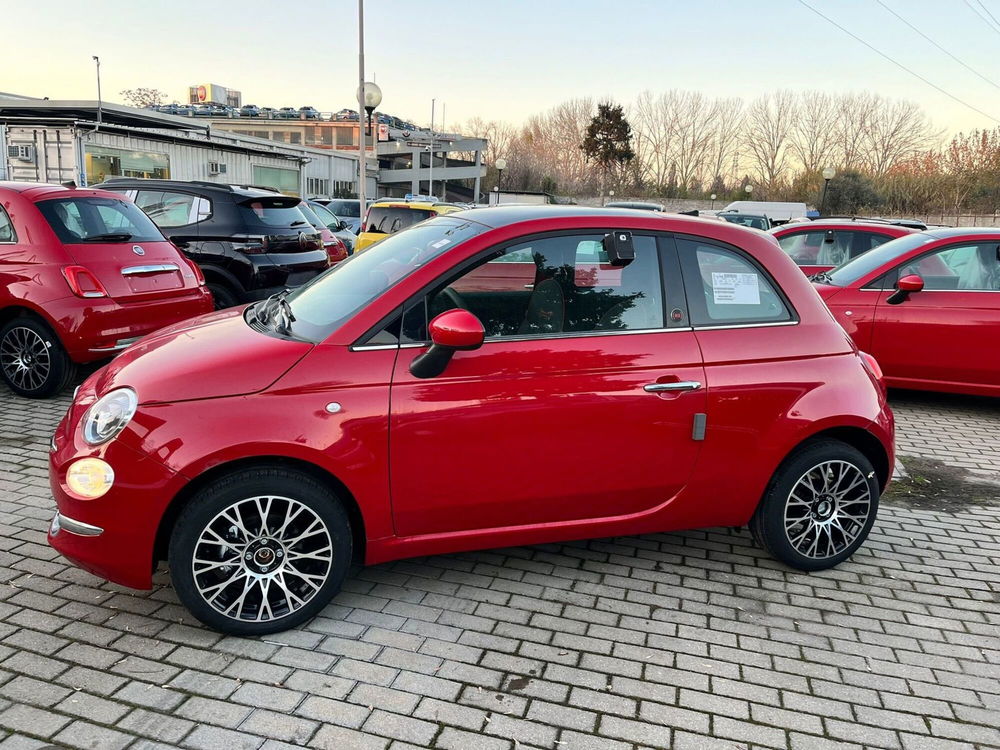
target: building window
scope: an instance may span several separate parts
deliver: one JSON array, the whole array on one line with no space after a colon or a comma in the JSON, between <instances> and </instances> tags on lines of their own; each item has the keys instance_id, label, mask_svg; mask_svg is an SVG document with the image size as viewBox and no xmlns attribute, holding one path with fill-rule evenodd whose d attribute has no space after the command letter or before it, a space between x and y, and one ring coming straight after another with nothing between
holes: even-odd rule
<instances>
[{"instance_id":1,"label":"building window","mask_svg":"<svg viewBox=\"0 0 1000 750\"><path fill-rule=\"evenodd\" d=\"M299 172L295 170L261 166L253 165L253 172L254 184L275 189L287 195L299 195Z\"/></svg>"},{"instance_id":2,"label":"building window","mask_svg":"<svg viewBox=\"0 0 1000 750\"><path fill-rule=\"evenodd\" d=\"M125 150L92 145L87 145L85 152L86 171L88 184L97 184L110 177L118 176L144 178L170 178L169 158L166 154Z\"/></svg>"},{"instance_id":3,"label":"building window","mask_svg":"<svg viewBox=\"0 0 1000 750\"><path fill-rule=\"evenodd\" d=\"M357 135L357 129L354 127L336 127L336 146L358 146Z\"/></svg>"},{"instance_id":4,"label":"building window","mask_svg":"<svg viewBox=\"0 0 1000 750\"><path fill-rule=\"evenodd\" d=\"M311 177L307 179L307 195L310 197L325 197L329 196L329 179L313 178Z\"/></svg>"}]
</instances>

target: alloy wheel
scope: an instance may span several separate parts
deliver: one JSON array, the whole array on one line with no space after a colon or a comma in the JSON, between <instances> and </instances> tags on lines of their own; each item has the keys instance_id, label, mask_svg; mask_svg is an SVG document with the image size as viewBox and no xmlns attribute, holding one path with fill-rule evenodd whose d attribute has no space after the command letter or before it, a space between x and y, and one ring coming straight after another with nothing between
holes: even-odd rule
<instances>
[{"instance_id":1,"label":"alloy wheel","mask_svg":"<svg viewBox=\"0 0 1000 750\"><path fill-rule=\"evenodd\" d=\"M784 532L791 546L801 555L816 560L834 557L852 545L864 529L872 510L872 495L869 481L860 468L848 461L830 460L818 464L804 473L793 486L785 502L784 515Z\"/></svg>"},{"instance_id":2,"label":"alloy wheel","mask_svg":"<svg viewBox=\"0 0 1000 750\"><path fill-rule=\"evenodd\" d=\"M334 557L331 535L325 522L309 506L290 498L266 495L249 498L233 503L216 515L202 531L196 543L192 560L192 570L195 586L202 599L216 611L233 620L261 623L273 621L298 611L318 593L330 576Z\"/></svg>"},{"instance_id":3,"label":"alloy wheel","mask_svg":"<svg viewBox=\"0 0 1000 750\"><path fill-rule=\"evenodd\" d=\"M48 343L35 331L27 327L19 326L10 329L0 342L0 365L8 379L16 386L26 391L33 391L42 387L49 377L52 369L52 363Z\"/></svg>"}]
</instances>

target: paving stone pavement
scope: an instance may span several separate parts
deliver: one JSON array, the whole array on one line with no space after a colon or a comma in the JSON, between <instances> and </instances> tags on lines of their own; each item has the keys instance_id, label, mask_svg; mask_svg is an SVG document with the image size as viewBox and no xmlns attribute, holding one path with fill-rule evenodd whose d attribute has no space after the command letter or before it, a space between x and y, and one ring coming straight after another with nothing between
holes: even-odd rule
<instances>
[{"instance_id":1,"label":"paving stone pavement","mask_svg":"<svg viewBox=\"0 0 1000 750\"><path fill-rule=\"evenodd\" d=\"M63 562L43 541L53 509L46 480L47 440L69 401L29 402L3 393L0 406L0 750L56 746L109 749L276 750L301 746L342 750L437 748L452 750L632 750L648 748L833 750L864 747L940 750L1000 747L1000 510L979 507L946 514L885 505L867 546L836 570L808 575L787 571L753 547L747 532L722 529L490 551L404 561L356 571L321 617L296 630L260 639L225 638L190 621L161 573L154 592L135 592L105 583ZM999 471L1000 401L896 394L902 454L931 456L981 471Z\"/></svg>"}]
</instances>

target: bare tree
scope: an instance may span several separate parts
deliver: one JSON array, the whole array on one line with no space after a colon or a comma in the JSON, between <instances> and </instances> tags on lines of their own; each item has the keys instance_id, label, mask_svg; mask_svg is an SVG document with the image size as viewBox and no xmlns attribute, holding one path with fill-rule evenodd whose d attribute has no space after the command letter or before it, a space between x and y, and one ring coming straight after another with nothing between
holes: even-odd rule
<instances>
[{"instance_id":1,"label":"bare tree","mask_svg":"<svg viewBox=\"0 0 1000 750\"><path fill-rule=\"evenodd\" d=\"M886 174L894 165L919 152L928 148L938 137L920 106L913 102L900 100L896 101L887 100L881 97L874 97L875 101L862 142L862 165L876 177Z\"/></svg>"},{"instance_id":2,"label":"bare tree","mask_svg":"<svg viewBox=\"0 0 1000 750\"><path fill-rule=\"evenodd\" d=\"M728 180L736 181L739 158L739 147L743 138L744 118L744 106L740 98L716 99L714 110L714 119L712 124L708 158L708 176L713 191L723 190Z\"/></svg>"},{"instance_id":3,"label":"bare tree","mask_svg":"<svg viewBox=\"0 0 1000 750\"><path fill-rule=\"evenodd\" d=\"M128 105L138 108L143 108L162 105L167 97L167 93L154 88L137 87L137 88L123 90L119 92Z\"/></svg>"},{"instance_id":4,"label":"bare tree","mask_svg":"<svg viewBox=\"0 0 1000 750\"><path fill-rule=\"evenodd\" d=\"M835 126L838 116L837 100L831 95L814 91L802 93L799 97L790 138L790 145L792 152L806 172L816 172L829 165L835 163L836 149L836 135Z\"/></svg>"},{"instance_id":5,"label":"bare tree","mask_svg":"<svg viewBox=\"0 0 1000 750\"><path fill-rule=\"evenodd\" d=\"M746 148L752 170L759 181L769 188L775 187L784 176L788 166L789 137L792 130L795 111L795 99L790 91L785 90L764 95L753 101L747 111L746 126Z\"/></svg>"}]
</instances>

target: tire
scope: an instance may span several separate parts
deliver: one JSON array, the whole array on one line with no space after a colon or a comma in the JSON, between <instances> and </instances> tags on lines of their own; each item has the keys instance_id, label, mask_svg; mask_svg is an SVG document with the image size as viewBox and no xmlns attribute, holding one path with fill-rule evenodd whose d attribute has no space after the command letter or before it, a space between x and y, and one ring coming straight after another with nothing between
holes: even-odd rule
<instances>
[{"instance_id":1,"label":"tire","mask_svg":"<svg viewBox=\"0 0 1000 750\"><path fill-rule=\"evenodd\" d=\"M774 557L792 568L804 571L815 571L834 567L851 556L865 541L875 521L879 502L879 485L872 465L860 451L838 440L819 440L805 445L789 456L777 470L749 524L754 539Z\"/></svg>"},{"instance_id":2,"label":"tire","mask_svg":"<svg viewBox=\"0 0 1000 750\"><path fill-rule=\"evenodd\" d=\"M339 590L352 560L352 537L350 523L341 503L327 488L308 476L280 468L253 468L230 474L199 490L177 518L170 539L168 561L173 585L182 603L201 623L224 633L245 636L262 635L292 628L313 618ZM262 515L269 519L264 529L259 522ZM290 557L295 553L311 557Z\"/></svg>"},{"instance_id":3,"label":"tire","mask_svg":"<svg viewBox=\"0 0 1000 750\"><path fill-rule=\"evenodd\" d=\"M215 310L219 310L235 306L240 303L238 297L230 287L223 285L214 283L210 283L206 285L212 295Z\"/></svg>"},{"instance_id":4,"label":"tire","mask_svg":"<svg viewBox=\"0 0 1000 750\"><path fill-rule=\"evenodd\" d=\"M0 328L0 374L12 391L21 396L40 399L55 396L66 388L75 376L76 368L59 339L45 323L29 315L12 319Z\"/></svg>"}]
</instances>

